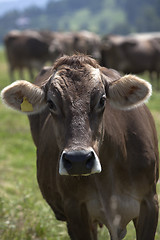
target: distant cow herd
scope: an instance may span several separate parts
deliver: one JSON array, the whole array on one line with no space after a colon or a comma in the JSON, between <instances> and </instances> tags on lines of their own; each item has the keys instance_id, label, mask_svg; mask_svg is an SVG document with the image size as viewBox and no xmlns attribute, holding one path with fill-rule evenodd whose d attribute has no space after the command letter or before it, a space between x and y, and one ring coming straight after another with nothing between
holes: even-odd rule
<instances>
[{"instance_id":1,"label":"distant cow herd","mask_svg":"<svg viewBox=\"0 0 160 240\"><path fill-rule=\"evenodd\" d=\"M118 35L106 35L102 37L94 33L88 31L72 32L62 32L40 31L27 30L21 31L13 30L5 36L4 42L6 48L6 52L9 64L9 69L11 81L15 80L14 77L14 71L19 70L21 79L24 79L23 74L23 69L27 68L30 74L30 78L33 79L33 70L37 68L38 72L44 65L47 61L53 63L57 58L63 55L71 55L75 53L84 53L96 59L102 66L115 69L123 73L141 73L148 71L150 75L150 79L153 80L153 74L156 74L156 78L158 81L160 70L160 33L154 33L132 34L126 36Z\"/></svg>"},{"instance_id":2,"label":"distant cow herd","mask_svg":"<svg viewBox=\"0 0 160 240\"><path fill-rule=\"evenodd\" d=\"M10 77L12 81L15 80L13 75L15 70L19 70L21 79L24 79L23 74L23 69L26 68L28 69L30 74L30 78L33 79L33 69L37 69L39 71L48 60L52 63L59 57L65 54L70 55L74 53L83 53L91 56L100 62L101 56L100 50L101 42L100 37L94 33L86 31L76 32L56 32L44 31L40 32L31 30L26 30L21 32L13 30L6 35L4 41L6 49L7 56L9 64Z\"/></svg>"}]
</instances>

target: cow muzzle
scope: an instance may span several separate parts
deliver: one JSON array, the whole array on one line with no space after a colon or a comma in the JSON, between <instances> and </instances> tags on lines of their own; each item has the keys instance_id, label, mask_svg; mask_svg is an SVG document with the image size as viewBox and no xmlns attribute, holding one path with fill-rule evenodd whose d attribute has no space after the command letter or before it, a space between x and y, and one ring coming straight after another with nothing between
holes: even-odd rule
<instances>
[{"instance_id":1,"label":"cow muzzle","mask_svg":"<svg viewBox=\"0 0 160 240\"><path fill-rule=\"evenodd\" d=\"M101 172L101 165L99 159L97 155L93 149L88 149L90 150L68 151L63 151L61 157L60 156L59 173L61 175L82 176L88 176L88 175Z\"/></svg>"}]
</instances>

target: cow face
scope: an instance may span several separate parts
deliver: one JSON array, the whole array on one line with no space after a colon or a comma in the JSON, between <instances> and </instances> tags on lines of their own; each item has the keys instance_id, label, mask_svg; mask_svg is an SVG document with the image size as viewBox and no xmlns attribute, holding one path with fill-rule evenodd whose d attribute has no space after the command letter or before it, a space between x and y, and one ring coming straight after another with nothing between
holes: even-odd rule
<instances>
[{"instance_id":1,"label":"cow face","mask_svg":"<svg viewBox=\"0 0 160 240\"><path fill-rule=\"evenodd\" d=\"M25 81L18 81L5 88L2 92L2 98L6 104L15 109L30 114L34 114L41 111L43 115L43 108L48 108L53 119L53 124L59 148L61 154L59 164L59 173L62 175L87 175L101 172L101 165L98 156L98 152L99 146L103 137L103 114L107 109L105 104L107 100L113 106L120 109L129 109L138 106L148 99L151 94L151 88L150 84L134 76L130 75L122 77L115 71L101 68L95 61L88 57L79 55L81 56L64 57L60 58L55 64L53 69L48 69L38 76L37 81L40 87Z\"/></svg>"},{"instance_id":2,"label":"cow face","mask_svg":"<svg viewBox=\"0 0 160 240\"><path fill-rule=\"evenodd\" d=\"M47 95L47 103L53 118L57 140L61 152L62 149L62 154L60 158L60 168L59 170L60 174L83 175L100 172L101 168L96 152L98 152L98 146L100 141L102 124L101 125L106 98L105 87L101 78L99 69L96 69L89 65L83 66L78 69L75 69L68 66L62 65L57 70L54 76L52 77L48 86Z\"/></svg>"}]
</instances>

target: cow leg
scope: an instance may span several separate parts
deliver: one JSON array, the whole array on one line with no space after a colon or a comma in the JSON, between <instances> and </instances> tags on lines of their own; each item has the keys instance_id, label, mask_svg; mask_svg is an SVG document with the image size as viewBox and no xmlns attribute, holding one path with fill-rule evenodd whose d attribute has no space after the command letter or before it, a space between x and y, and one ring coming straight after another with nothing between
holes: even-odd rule
<instances>
[{"instance_id":1,"label":"cow leg","mask_svg":"<svg viewBox=\"0 0 160 240\"><path fill-rule=\"evenodd\" d=\"M33 70L31 66L29 66L28 71L29 69L30 80L33 81L34 77Z\"/></svg>"},{"instance_id":2,"label":"cow leg","mask_svg":"<svg viewBox=\"0 0 160 240\"><path fill-rule=\"evenodd\" d=\"M14 74L14 69L11 65L9 68L10 81L13 82L14 80L14 75L13 72Z\"/></svg>"},{"instance_id":3,"label":"cow leg","mask_svg":"<svg viewBox=\"0 0 160 240\"><path fill-rule=\"evenodd\" d=\"M21 67L19 70L20 78L21 80L25 79L23 73L23 69Z\"/></svg>"},{"instance_id":4,"label":"cow leg","mask_svg":"<svg viewBox=\"0 0 160 240\"><path fill-rule=\"evenodd\" d=\"M93 224L92 229L86 229L86 226L82 226L84 225L77 222L77 224L76 222L77 227L73 226L74 223L75 226L75 222L74 221L73 225L70 220L69 222L67 222L68 235L69 234L71 240L97 240L97 225L95 224Z\"/></svg>"},{"instance_id":5,"label":"cow leg","mask_svg":"<svg viewBox=\"0 0 160 240\"><path fill-rule=\"evenodd\" d=\"M134 219L134 223L136 231L137 240L154 240L155 235L158 221L158 199L157 194L151 195L152 196L148 196L142 201L140 209L140 214L138 218L136 219Z\"/></svg>"},{"instance_id":6,"label":"cow leg","mask_svg":"<svg viewBox=\"0 0 160 240\"><path fill-rule=\"evenodd\" d=\"M154 76L153 78L153 72L151 71L149 71L149 78L151 83L153 84L153 80Z\"/></svg>"},{"instance_id":7,"label":"cow leg","mask_svg":"<svg viewBox=\"0 0 160 240\"><path fill-rule=\"evenodd\" d=\"M159 90L160 88L159 82L160 80L160 72L158 70L157 72L157 90Z\"/></svg>"},{"instance_id":8,"label":"cow leg","mask_svg":"<svg viewBox=\"0 0 160 240\"><path fill-rule=\"evenodd\" d=\"M77 204L72 204L72 210L67 210L66 214L67 216L67 225L68 233L71 239L72 240L97 240L97 223L92 223L90 220L86 207L83 205L81 208L77 206L74 206Z\"/></svg>"},{"instance_id":9,"label":"cow leg","mask_svg":"<svg viewBox=\"0 0 160 240\"><path fill-rule=\"evenodd\" d=\"M110 239L113 240L121 240L126 236L127 230L125 229L118 229L118 231L114 231L110 232Z\"/></svg>"}]
</instances>

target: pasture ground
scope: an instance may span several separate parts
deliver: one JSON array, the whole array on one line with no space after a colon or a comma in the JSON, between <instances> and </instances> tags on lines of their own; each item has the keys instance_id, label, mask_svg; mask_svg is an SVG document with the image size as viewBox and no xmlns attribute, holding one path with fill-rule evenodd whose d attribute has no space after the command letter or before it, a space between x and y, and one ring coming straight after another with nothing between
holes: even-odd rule
<instances>
[{"instance_id":1,"label":"pasture ground","mask_svg":"<svg viewBox=\"0 0 160 240\"><path fill-rule=\"evenodd\" d=\"M69 240L67 235L65 223L57 221L49 207L43 199L38 188L36 177L36 150L32 141L27 117L4 107L0 99L0 239L3 240ZM158 132L159 142L160 140L160 92L153 91L153 95L148 105L155 119ZM5 58L3 49L0 49L0 90L10 83L7 71L7 63ZM128 233L124 240L135 240L135 233L132 222L128 227ZM99 232L99 240L109 240L107 229L103 228ZM160 219L159 222L155 240L160 240ZM157 186L159 195L159 202L160 200L160 181ZM147 75L144 75L143 78L147 79Z\"/></svg>"}]
</instances>

